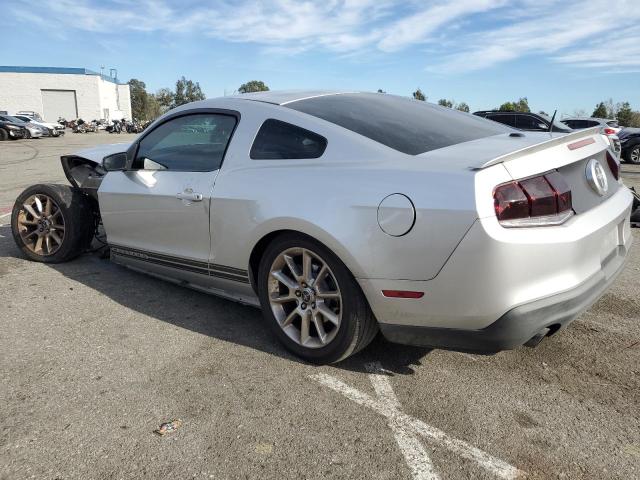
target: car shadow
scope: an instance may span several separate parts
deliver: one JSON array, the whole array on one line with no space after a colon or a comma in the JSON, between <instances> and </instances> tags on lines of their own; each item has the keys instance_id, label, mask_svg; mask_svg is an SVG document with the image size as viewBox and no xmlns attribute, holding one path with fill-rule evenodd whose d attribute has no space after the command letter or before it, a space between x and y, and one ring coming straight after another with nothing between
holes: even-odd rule
<instances>
[{"instance_id":1,"label":"car shadow","mask_svg":"<svg viewBox=\"0 0 640 480\"><path fill-rule=\"evenodd\" d=\"M70 262L58 264L42 264L44 268L49 268L104 295L116 303L141 314L210 337L244 346L299 363L306 363L288 352L271 332L263 319L261 311L255 308L203 293L143 274L112 263L98 252L86 254ZM366 372L366 363L377 361L391 374L414 374L413 366L418 366L431 349L399 345L388 342L379 334L369 346L357 354L335 365L336 368L359 372ZM27 261L14 244L9 226L0 226L0 259L10 257Z\"/></svg>"}]
</instances>

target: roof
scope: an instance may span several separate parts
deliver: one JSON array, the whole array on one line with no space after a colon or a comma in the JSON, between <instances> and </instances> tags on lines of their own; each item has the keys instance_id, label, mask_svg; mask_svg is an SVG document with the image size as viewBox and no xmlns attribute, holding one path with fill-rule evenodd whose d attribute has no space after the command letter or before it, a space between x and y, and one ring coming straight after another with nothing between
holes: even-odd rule
<instances>
[{"instance_id":1,"label":"roof","mask_svg":"<svg viewBox=\"0 0 640 480\"><path fill-rule=\"evenodd\" d=\"M605 122L616 121L615 119L609 119L597 117L565 117L560 120L560 121L571 120L592 120L601 121Z\"/></svg>"},{"instance_id":2,"label":"roof","mask_svg":"<svg viewBox=\"0 0 640 480\"><path fill-rule=\"evenodd\" d=\"M0 73L27 73L50 74L90 75L100 76L103 80L122 85L127 84L123 82L120 82L118 78L109 77L85 68L55 67L44 67L22 66L0 66Z\"/></svg>"},{"instance_id":3,"label":"roof","mask_svg":"<svg viewBox=\"0 0 640 480\"><path fill-rule=\"evenodd\" d=\"M282 105L296 101L311 98L330 95L337 95L347 93L358 93L360 92L344 91L318 90L282 90L278 91L267 91L233 95L231 98L236 98L246 100L258 101L278 105Z\"/></svg>"},{"instance_id":4,"label":"roof","mask_svg":"<svg viewBox=\"0 0 640 480\"><path fill-rule=\"evenodd\" d=\"M527 112L500 110L483 110L479 111L473 112L474 115L481 114L491 113L508 114L526 114L540 116L541 114L534 112Z\"/></svg>"}]
</instances>

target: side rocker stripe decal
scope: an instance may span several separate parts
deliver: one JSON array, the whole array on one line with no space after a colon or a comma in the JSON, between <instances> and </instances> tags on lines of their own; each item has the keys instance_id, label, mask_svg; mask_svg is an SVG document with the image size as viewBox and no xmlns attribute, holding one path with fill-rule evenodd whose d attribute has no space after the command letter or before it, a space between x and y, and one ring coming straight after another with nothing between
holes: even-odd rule
<instances>
[{"instance_id":1,"label":"side rocker stripe decal","mask_svg":"<svg viewBox=\"0 0 640 480\"><path fill-rule=\"evenodd\" d=\"M237 268L213 264L209 265L207 262L203 262L166 255L153 253L127 247L122 247L111 244L111 250L113 254L124 257L172 268L188 271L199 274L212 276L242 283L249 283L248 271Z\"/></svg>"}]
</instances>

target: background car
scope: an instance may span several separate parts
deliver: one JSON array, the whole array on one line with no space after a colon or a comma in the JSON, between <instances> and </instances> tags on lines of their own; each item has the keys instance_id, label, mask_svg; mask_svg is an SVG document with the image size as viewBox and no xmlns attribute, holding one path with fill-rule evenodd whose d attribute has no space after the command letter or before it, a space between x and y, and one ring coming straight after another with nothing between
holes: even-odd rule
<instances>
[{"instance_id":1,"label":"background car","mask_svg":"<svg viewBox=\"0 0 640 480\"><path fill-rule=\"evenodd\" d=\"M19 124L9 121L5 121L0 119L0 141L21 139L22 138L26 138L27 134L27 130L23 125Z\"/></svg>"},{"instance_id":2,"label":"background car","mask_svg":"<svg viewBox=\"0 0 640 480\"><path fill-rule=\"evenodd\" d=\"M15 115L24 115L34 119L35 120L42 122L44 122L43 118L41 116L38 112L32 111L20 111Z\"/></svg>"},{"instance_id":3,"label":"background car","mask_svg":"<svg viewBox=\"0 0 640 480\"><path fill-rule=\"evenodd\" d=\"M624 128L618 135L621 143L622 153L622 159L630 163L636 164L640 164L640 128Z\"/></svg>"},{"instance_id":4,"label":"background car","mask_svg":"<svg viewBox=\"0 0 640 480\"><path fill-rule=\"evenodd\" d=\"M570 117L561 119L560 122L572 129L577 130L599 126L604 134L609 135L616 135L622 130L616 119L607 119L586 117Z\"/></svg>"},{"instance_id":5,"label":"background car","mask_svg":"<svg viewBox=\"0 0 640 480\"><path fill-rule=\"evenodd\" d=\"M549 127L551 123L551 118L546 115L529 112L516 112L491 110L493 111L478 111L473 113L475 115L507 125L520 130L544 132L549 131ZM568 133L573 130L556 120L554 122L552 132Z\"/></svg>"},{"instance_id":6,"label":"background car","mask_svg":"<svg viewBox=\"0 0 640 480\"><path fill-rule=\"evenodd\" d=\"M61 125L52 123L42 122L28 116L20 114L17 114L12 117L14 117L28 123L31 123L42 127L46 129L47 131L46 135L51 136L58 137L56 136L64 135L65 131Z\"/></svg>"},{"instance_id":7,"label":"background car","mask_svg":"<svg viewBox=\"0 0 640 480\"><path fill-rule=\"evenodd\" d=\"M27 134L25 138L39 138L45 135L48 135L49 130L45 127L36 124L30 121L25 121L12 116L6 115L0 115L0 120L11 122L18 125L23 126L26 130Z\"/></svg>"}]
</instances>

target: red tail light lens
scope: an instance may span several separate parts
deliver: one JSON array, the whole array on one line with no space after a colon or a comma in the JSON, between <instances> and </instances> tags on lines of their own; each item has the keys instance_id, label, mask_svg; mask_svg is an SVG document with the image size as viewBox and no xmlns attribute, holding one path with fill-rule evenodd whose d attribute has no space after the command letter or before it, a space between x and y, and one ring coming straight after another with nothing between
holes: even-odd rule
<instances>
[{"instance_id":1,"label":"red tail light lens","mask_svg":"<svg viewBox=\"0 0 640 480\"><path fill-rule=\"evenodd\" d=\"M565 221L573 212L571 190L561 174L557 170L547 174L519 181L512 182L498 186L494 192L494 205L497 218L505 226L527 226L556 225Z\"/></svg>"},{"instance_id":2,"label":"red tail light lens","mask_svg":"<svg viewBox=\"0 0 640 480\"><path fill-rule=\"evenodd\" d=\"M516 219L529 217L529 205L527 197L516 182L505 184L496 188L494 194L494 203L496 214L501 221L506 220Z\"/></svg>"},{"instance_id":3,"label":"red tail light lens","mask_svg":"<svg viewBox=\"0 0 640 480\"><path fill-rule=\"evenodd\" d=\"M558 207L558 214L572 209L572 194L569 186L564 179L564 177L559 172L555 171L545 175L545 177L556 194L556 198Z\"/></svg>"},{"instance_id":4,"label":"red tail light lens","mask_svg":"<svg viewBox=\"0 0 640 480\"><path fill-rule=\"evenodd\" d=\"M607 135L613 135L615 134L615 130L611 128L604 128L604 134Z\"/></svg>"},{"instance_id":5,"label":"red tail light lens","mask_svg":"<svg viewBox=\"0 0 640 480\"><path fill-rule=\"evenodd\" d=\"M530 217L553 215L557 213L557 209L556 194L543 176L539 176L518 182L523 189L529 200L530 210Z\"/></svg>"},{"instance_id":6,"label":"red tail light lens","mask_svg":"<svg viewBox=\"0 0 640 480\"><path fill-rule=\"evenodd\" d=\"M606 156L608 165L615 179L618 180L619 178L620 166L618 162L609 151L606 151Z\"/></svg>"}]
</instances>

